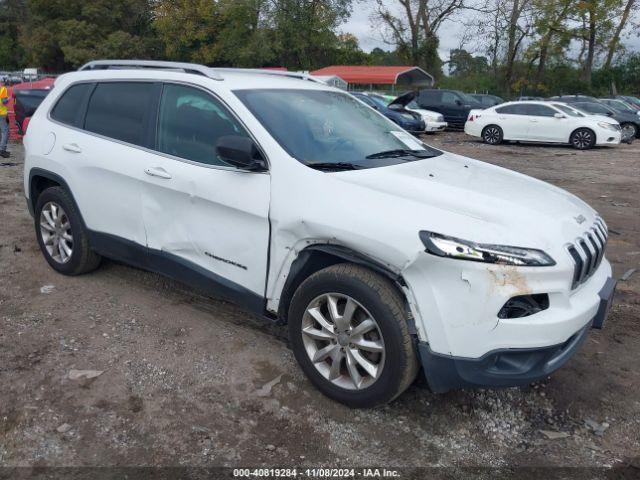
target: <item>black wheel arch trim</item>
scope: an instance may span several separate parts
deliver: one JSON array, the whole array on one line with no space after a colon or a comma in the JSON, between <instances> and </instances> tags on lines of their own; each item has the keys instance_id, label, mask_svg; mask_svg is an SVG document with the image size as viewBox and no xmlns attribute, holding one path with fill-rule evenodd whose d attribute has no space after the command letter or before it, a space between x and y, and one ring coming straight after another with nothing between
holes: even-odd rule
<instances>
[{"instance_id":1,"label":"black wheel arch trim","mask_svg":"<svg viewBox=\"0 0 640 480\"><path fill-rule=\"evenodd\" d=\"M287 322L288 309L292 298L298 285L310 275L305 275L305 271L312 262L314 253L322 253L341 260L363 266L376 272L391 280L393 284L397 286L403 296L402 287L406 285L405 281L399 273L392 271L389 267L367 255L342 245L336 244L321 243L310 245L301 250L293 262L289 270L286 281L281 293L278 308L278 317L279 323L283 324ZM303 278L299 277L303 274Z\"/></svg>"},{"instance_id":2,"label":"black wheel arch trim","mask_svg":"<svg viewBox=\"0 0 640 480\"><path fill-rule=\"evenodd\" d=\"M37 198L34 198L33 191L34 177L42 177L52 181L58 184L63 188L64 188L69 195L74 205L75 209L78 213L83 226L86 230L86 226L80 208L74 197L73 193L65 179L56 173L38 167L34 167L29 171L28 196L28 205L29 211L33 217L34 215L37 202Z\"/></svg>"}]
</instances>

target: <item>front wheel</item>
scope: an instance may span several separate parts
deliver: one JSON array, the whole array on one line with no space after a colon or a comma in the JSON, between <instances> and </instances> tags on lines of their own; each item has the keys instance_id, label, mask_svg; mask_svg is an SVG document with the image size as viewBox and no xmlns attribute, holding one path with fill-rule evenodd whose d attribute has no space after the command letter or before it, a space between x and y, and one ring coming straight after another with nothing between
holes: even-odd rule
<instances>
[{"instance_id":1,"label":"front wheel","mask_svg":"<svg viewBox=\"0 0 640 480\"><path fill-rule=\"evenodd\" d=\"M409 333L404 303L399 293L387 279L365 268L350 264L340 264L323 269L306 279L294 294L289 311L289 333L293 352L303 371L315 386L328 397L352 407L365 408L386 403L400 395L414 380L419 367L413 339Z\"/></svg>"},{"instance_id":2,"label":"front wheel","mask_svg":"<svg viewBox=\"0 0 640 480\"><path fill-rule=\"evenodd\" d=\"M635 139L638 133L638 128L635 124L631 123L624 123L622 124L621 125L621 129L623 133L623 138L626 139Z\"/></svg>"},{"instance_id":3,"label":"front wheel","mask_svg":"<svg viewBox=\"0 0 640 480\"><path fill-rule=\"evenodd\" d=\"M495 125L489 125L484 128L482 132L482 138L484 142L491 145L495 145L500 144L503 140L503 131L499 126Z\"/></svg>"},{"instance_id":4,"label":"front wheel","mask_svg":"<svg viewBox=\"0 0 640 480\"><path fill-rule=\"evenodd\" d=\"M596 141L595 133L591 130L586 128L581 128L574 131L571 135L570 140L570 144L575 148L580 150L584 150L592 148L595 145Z\"/></svg>"}]
</instances>

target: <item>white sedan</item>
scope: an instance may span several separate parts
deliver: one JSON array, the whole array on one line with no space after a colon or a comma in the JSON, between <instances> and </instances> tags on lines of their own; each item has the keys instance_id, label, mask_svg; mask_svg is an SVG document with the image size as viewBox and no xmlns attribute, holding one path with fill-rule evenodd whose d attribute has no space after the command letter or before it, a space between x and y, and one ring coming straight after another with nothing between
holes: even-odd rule
<instances>
[{"instance_id":1,"label":"white sedan","mask_svg":"<svg viewBox=\"0 0 640 480\"><path fill-rule=\"evenodd\" d=\"M415 100L415 92L410 92L398 97L387 106L391 109L403 109L411 111L420 115L425 123L425 133L432 133L442 131L444 131L448 124L441 113L421 108Z\"/></svg>"},{"instance_id":2,"label":"white sedan","mask_svg":"<svg viewBox=\"0 0 640 480\"><path fill-rule=\"evenodd\" d=\"M444 131L448 124L444 120L443 114L437 112L420 108L416 102L412 101L404 108L420 115L424 121L426 127L424 132L429 133Z\"/></svg>"},{"instance_id":3,"label":"white sedan","mask_svg":"<svg viewBox=\"0 0 640 480\"><path fill-rule=\"evenodd\" d=\"M588 116L560 102L524 101L506 103L483 110L471 110L463 130L469 135L482 138L488 144L496 145L505 140L569 144L578 149L587 149L597 145L612 145L621 143L621 129L619 123L607 117Z\"/></svg>"}]
</instances>

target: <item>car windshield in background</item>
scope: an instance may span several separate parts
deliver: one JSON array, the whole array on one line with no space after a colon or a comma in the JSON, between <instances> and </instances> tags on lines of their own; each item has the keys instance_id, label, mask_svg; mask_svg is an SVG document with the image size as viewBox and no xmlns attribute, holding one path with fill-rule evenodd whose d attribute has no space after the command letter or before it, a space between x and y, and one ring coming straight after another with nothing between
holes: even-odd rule
<instances>
[{"instance_id":1,"label":"car windshield in background","mask_svg":"<svg viewBox=\"0 0 640 480\"><path fill-rule=\"evenodd\" d=\"M589 113L596 114L603 114L605 115L613 112L610 109L602 105L594 103L584 102L578 102L574 104L574 105L581 110Z\"/></svg>"},{"instance_id":2,"label":"car windshield in background","mask_svg":"<svg viewBox=\"0 0 640 480\"><path fill-rule=\"evenodd\" d=\"M463 92L458 92L461 97L462 97L463 101L467 103L472 105L482 103L477 99Z\"/></svg>"},{"instance_id":3,"label":"car windshield in background","mask_svg":"<svg viewBox=\"0 0 640 480\"><path fill-rule=\"evenodd\" d=\"M585 115L579 111L568 106L559 104L553 104L554 107L560 110L570 116L575 117L584 117Z\"/></svg>"},{"instance_id":4,"label":"car windshield in background","mask_svg":"<svg viewBox=\"0 0 640 480\"><path fill-rule=\"evenodd\" d=\"M426 146L414 137L348 94L327 90L289 89L257 89L253 90L239 90L234 92L282 147L293 157L305 164L313 167L330 169L332 164L338 169L379 167L441 155L440 151Z\"/></svg>"}]
</instances>

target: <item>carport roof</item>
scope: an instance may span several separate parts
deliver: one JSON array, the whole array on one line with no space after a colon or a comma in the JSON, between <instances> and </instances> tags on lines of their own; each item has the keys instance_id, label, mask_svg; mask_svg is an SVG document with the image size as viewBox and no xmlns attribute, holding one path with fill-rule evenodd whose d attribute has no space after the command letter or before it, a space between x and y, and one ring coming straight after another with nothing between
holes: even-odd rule
<instances>
[{"instance_id":1,"label":"carport roof","mask_svg":"<svg viewBox=\"0 0 640 480\"><path fill-rule=\"evenodd\" d=\"M316 76L336 75L350 84L400 85L410 87L428 87L432 86L434 80L432 76L420 68L415 66L347 66L333 65L311 72L311 75Z\"/></svg>"}]
</instances>

